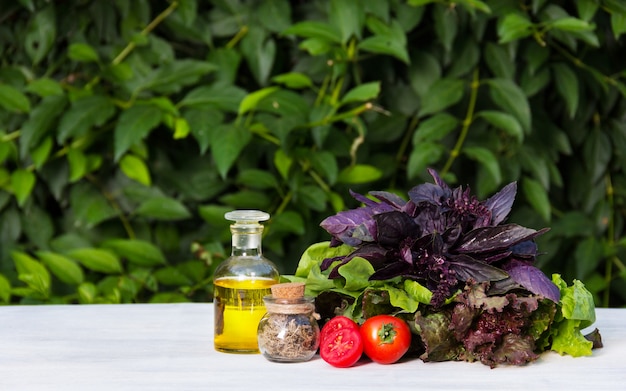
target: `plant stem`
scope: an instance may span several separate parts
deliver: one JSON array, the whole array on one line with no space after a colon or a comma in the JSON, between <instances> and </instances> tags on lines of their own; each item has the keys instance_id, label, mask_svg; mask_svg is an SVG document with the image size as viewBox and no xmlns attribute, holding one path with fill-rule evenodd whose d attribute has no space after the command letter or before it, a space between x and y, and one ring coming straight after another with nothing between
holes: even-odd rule
<instances>
[{"instance_id":1,"label":"plant stem","mask_svg":"<svg viewBox=\"0 0 626 391\"><path fill-rule=\"evenodd\" d=\"M440 173L443 176L449 171L455 159L459 156L470 127L473 121L474 112L477 99L478 91L480 84L478 68L473 71L473 78L470 87L470 98L467 111L466 116L463 122L463 126L455 145L451 152L449 157Z\"/></svg>"},{"instance_id":2,"label":"plant stem","mask_svg":"<svg viewBox=\"0 0 626 391\"><path fill-rule=\"evenodd\" d=\"M151 32L177 8L179 4L178 1L173 1L168 8L163 11L158 15L141 31L140 35L147 36ZM136 46L136 42L129 42L125 48L112 60L112 65L118 65L133 51Z\"/></svg>"}]
</instances>

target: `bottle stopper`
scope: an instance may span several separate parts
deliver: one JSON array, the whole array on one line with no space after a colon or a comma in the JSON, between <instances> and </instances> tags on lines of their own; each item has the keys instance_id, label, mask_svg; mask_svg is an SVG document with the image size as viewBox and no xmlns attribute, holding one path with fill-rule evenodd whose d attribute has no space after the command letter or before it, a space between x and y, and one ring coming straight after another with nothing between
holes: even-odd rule
<instances>
[{"instance_id":1,"label":"bottle stopper","mask_svg":"<svg viewBox=\"0 0 626 391\"><path fill-rule=\"evenodd\" d=\"M305 283L297 282L291 282L289 283L283 283L275 284L270 287L271 291L273 297L277 299L296 299L304 297L305 287Z\"/></svg>"}]
</instances>

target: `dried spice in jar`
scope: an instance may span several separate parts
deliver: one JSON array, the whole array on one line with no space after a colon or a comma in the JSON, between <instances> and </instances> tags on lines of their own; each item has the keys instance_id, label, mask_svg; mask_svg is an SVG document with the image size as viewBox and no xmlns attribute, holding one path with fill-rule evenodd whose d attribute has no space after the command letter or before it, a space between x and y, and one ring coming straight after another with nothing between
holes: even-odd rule
<instances>
[{"instance_id":1,"label":"dried spice in jar","mask_svg":"<svg viewBox=\"0 0 626 391\"><path fill-rule=\"evenodd\" d=\"M271 286L272 294L264 297L264 301L267 312L259 323L257 335L259 350L268 360L279 362L300 362L309 360L314 356L319 346L319 338L320 330L316 319L314 298L304 296L304 283L284 283Z\"/></svg>"}]
</instances>

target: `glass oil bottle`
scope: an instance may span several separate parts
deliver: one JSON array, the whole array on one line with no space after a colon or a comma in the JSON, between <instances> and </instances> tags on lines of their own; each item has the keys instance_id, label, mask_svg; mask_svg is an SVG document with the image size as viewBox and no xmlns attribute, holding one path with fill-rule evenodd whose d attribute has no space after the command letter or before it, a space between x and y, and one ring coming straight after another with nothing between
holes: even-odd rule
<instances>
[{"instance_id":1,"label":"glass oil bottle","mask_svg":"<svg viewBox=\"0 0 626 391\"><path fill-rule=\"evenodd\" d=\"M279 281L279 273L273 262L263 256L262 251L262 234L264 226L260 222L269 220L269 214L261 211L251 210L235 210L225 214L225 218L233 222L230 227L232 236L232 247L231 256L219 265L214 274L214 346L217 351L231 353L259 353L257 338L257 329L260 320L266 312L263 298L271 293L270 287Z\"/></svg>"}]
</instances>

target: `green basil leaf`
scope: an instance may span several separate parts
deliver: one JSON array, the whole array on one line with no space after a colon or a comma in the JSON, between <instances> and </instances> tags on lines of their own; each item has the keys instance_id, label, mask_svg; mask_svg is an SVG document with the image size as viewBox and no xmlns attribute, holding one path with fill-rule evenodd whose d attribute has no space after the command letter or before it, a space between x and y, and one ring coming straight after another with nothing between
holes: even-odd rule
<instances>
[{"instance_id":1,"label":"green basil leaf","mask_svg":"<svg viewBox=\"0 0 626 391\"><path fill-rule=\"evenodd\" d=\"M476 118L482 118L484 119L493 126L504 131L509 135L515 138L518 142L522 142L524 138L524 132L518 120L510 114L498 111L490 110L484 110L476 113Z\"/></svg>"},{"instance_id":2,"label":"green basil leaf","mask_svg":"<svg viewBox=\"0 0 626 391\"><path fill-rule=\"evenodd\" d=\"M21 113L25 113L30 112L31 108L30 102L26 96L20 91L14 87L9 85L4 84L0 84L0 106L1 106L10 111Z\"/></svg>"},{"instance_id":3,"label":"green basil leaf","mask_svg":"<svg viewBox=\"0 0 626 391\"><path fill-rule=\"evenodd\" d=\"M520 123L525 132L530 132L531 126L531 117L530 106L527 98L519 86L510 80L506 79L490 79L486 81L489 86L489 92L492 99L496 105L514 116Z\"/></svg>"},{"instance_id":4,"label":"green basil leaf","mask_svg":"<svg viewBox=\"0 0 626 391\"><path fill-rule=\"evenodd\" d=\"M232 165L237 159L242 151L248 144L252 138L252 136L249 130L233 124L225 124L218 127L213 135L211 143L211 149L218 171L222 178L225 178Z\"/></svg>"},{"instance_id":5,"label":"green basil leaf","mask_svg":"<svg viewBox=\"0 0 626 391\"><path fill-rule=\"evenodd\" d=\"M152 181L148 167L144 160L132 154L127 154L122 157L119 164L120 168L125 175L130 178L146 186L150 186Z\"/></svg>"},{"instance_id":6,"label":"green basil leaf","mask_svg":"<svg viewBox=\"0 0 626 391\"><path fill-rule=\"evenodd\" d=\"M161 110L153 105L135 105L121 113L114 131L114 157L117 162L122 157L127 150L147 136L149 132L161 123Z\"/></svg>"},{"instance_id":7,"label":"green basil leaf","mask_svg":"<svg viewBox=\"0 0 626 391\"><path fill-rule=\"evenodd\" d=\"M295 35L307 38L317 38L326 41L341 43L342 39L341 33L327 23L311 21L304 21L295 24L283 31L283 35Z\"/></svg>"},{"instance_id":8,"label":"green basil leaf","mask_svg":"<svg viewBox=\"0 0 626 391\"><path fill-rule=\"evenodd\" d=\"M522 181L522 188L525 196L533 208L537 211L544 221L549 222L551 219L551 204L547 193L543 186L537 181L528 177L524 177Z\"/></svg>"},{"instance_id":9,"label":"green basil leaf","mask_svg":"<svg viewBox=\"0 0 626 391\"><path fill-rule=\"evenodd\" d=\"M36 13L30 22L27 31L24 42L25 51L35 65L39 64L49 52L55 42L57 33L56 28L56 14L53 4L48 4Z\"/></svg>"},{"instance_id":10,"label":"green basil leaf","mask_svg":"<svg viewBox=\"0 0 626 391\"><path fill-rule=\"evenodd\" d=\"M355 87L348 91L341 99L340 104L341 105L352 102L362 102L374 99L379 95L381 86L380 87L380 82L370 82Z\"/></svg>"},{"instance_id":11,"label":"green basil leaf","mask_svg":"<svg viewBox=\"0 0 626 391\"><path fill-rule=\"evenodd\" d=\"M452 115L446 112L442 112L436 114L420 123L413 136L413 144L416 145L424 141L438 141L442 139L459 125L460 121Z\"/></svg>"},{"instance_id":12,"label":"green basil leaf","mask_svg":"<svg viewBox=\"0 0 626 391\"><path fill-rule=\"evenodd\" d=\"M28 170L22 169L16 169L11 175L11 186L19 206L22 207L30 195L34 187L36 182L36 178L33 172Z\"/></svg>"},{"instance_id":13,"label":"green basil leaf","mask_svg":"<svg viewBox=\"0 0 626 391\"><path fill-rule=\"evenodd\" d=\"M166 262L166 258L158 247L149 242L137 239L111 239L102 243L102 247L112 249L119 257L127 259L130 262L139 266L151 267L167 263Z\"/></svg>"},{"instance_id":14,"label":"green basil leaf","mask_svg":"<svg viewBox=\"0 0 626 391\"><path fill-rule=\"evenodd\" d=\"M534 26L532 22L522 15L517 13L510 13L503 18L499 24L497 29L499 38L499 43L505 43L514 41L529 36L533 33Z\"/></svg>"},{"instance_id":15,"label":"green basil leaf","mask_svg":"<svg viewBox=\"0 0 626 391\"><path fill-rule=\"evenodd\" d=\"M376 167L371 165L361 164L357 164L355 165L349 166L340 171L338 178L338 183L353 184L359 184L372 182L382 177L382 171Z\"/></svg>"},{"instance_id":16,"label":"green basil leaf","mask_svg":"<svg viewBox=\"0 0 626 391\"><path fill-rule=\"evenodd\" d=\"M373 35L375 36L368 37L359 42L358 49L363 51L372 53L390 55L398 59L406 64L410 63L408 51L405 42L404 44L393 37L389 35Z\"/></svg>"},{"instance_id":17,"label":"green basil leaf","mask_svg":"<svg viewBox=\"0 0 626 391\"><path fill-rule=\"evenodd\" d=\"M465 147L462 152L470 158L480 163L487 171L490 175L494 183L498 184L502 182L502 178L500 166L497 158L492 151L486 148L482 147Z\"/></svg>"},{"instance_id":18,"label":"green basil leaf","mask_svg":"<svg viewBox=\"0 0 626 391\"><path fill-rule=\"evenodd\" d=\"M444 110L460 101L464 94L465 81L457 79L442 78L437 80L429 87L428 92L422 101L422 105L419 111L420 118L421 117Z\"/></svg>"},{"instance_id":19,"label":"green basil leaf","mask_svg":"<svg viewBox=\"0 0 626 391\"><path fill-rule=\"evenodd\" d=\"M116 274L122 272L122 266L119 258L112 250L93 248L78 248L70 251L65 254L69 257L76 260L86 268L93 271L109 274Z\"/></svg>"},{"instance_id":20,"label":"green basil leaf","mask_svg":"<svg viewBox=\"0 0 626 391\"><path fill-rule=\"evenodd\" d=\"M443 145L428 141L423 141L413 146L406 169L407 171L407 178L412 179L425 172L427 167L436 162L443 156L444 150Z\"/></svg>"},{"instance_id":21,"label":"green basil leaf","mask_svg":"<svg viewBox=\"0 0 626 391\"><path fill-rule=\"evenodd\" d=\"M141 203L135 211L136 215L162 220L179 220L189 218L191 215L185 206L180 201L167 197L154 197L156 198L151 198Z\"/></svg>"},{"instance_id":22,"label":"green basil leaf","mask_svg":"<svg viewBox=\"0 0 626 391\"><path fill-rule=\"evenodd\" d=\"M567 108L567 112L570 118L574 118L578 108L580 96L579 93L579 81L574 71L568 66L562 63L556 63L552 65L553 75L557 91L561 97L565 102Z\"/></svg>"},{"instance_id":23,"label":"green basil leaf","mask_svg":"<svg viewBox=\"0 0 626 391\"><path fill-rule=\"evenodd\" d=\"M38 251L36 254L52 273L63 282L70 285L80 285L84 280L84 274L82 268L72 260L62 255L47 251Z\"/></svg>"},{"instance_id":24,"label":"green basil leaf","mask_svg":"<svg viewBox=\"0 0 626 391\"><path fill-rule=\"evenodd\" d=\"M68 49L68 57L74 61L87 62L99 62L100 59L98 54L94 48L90 45L85 43L71 43Z\"/></svg>"}]
</instances>

